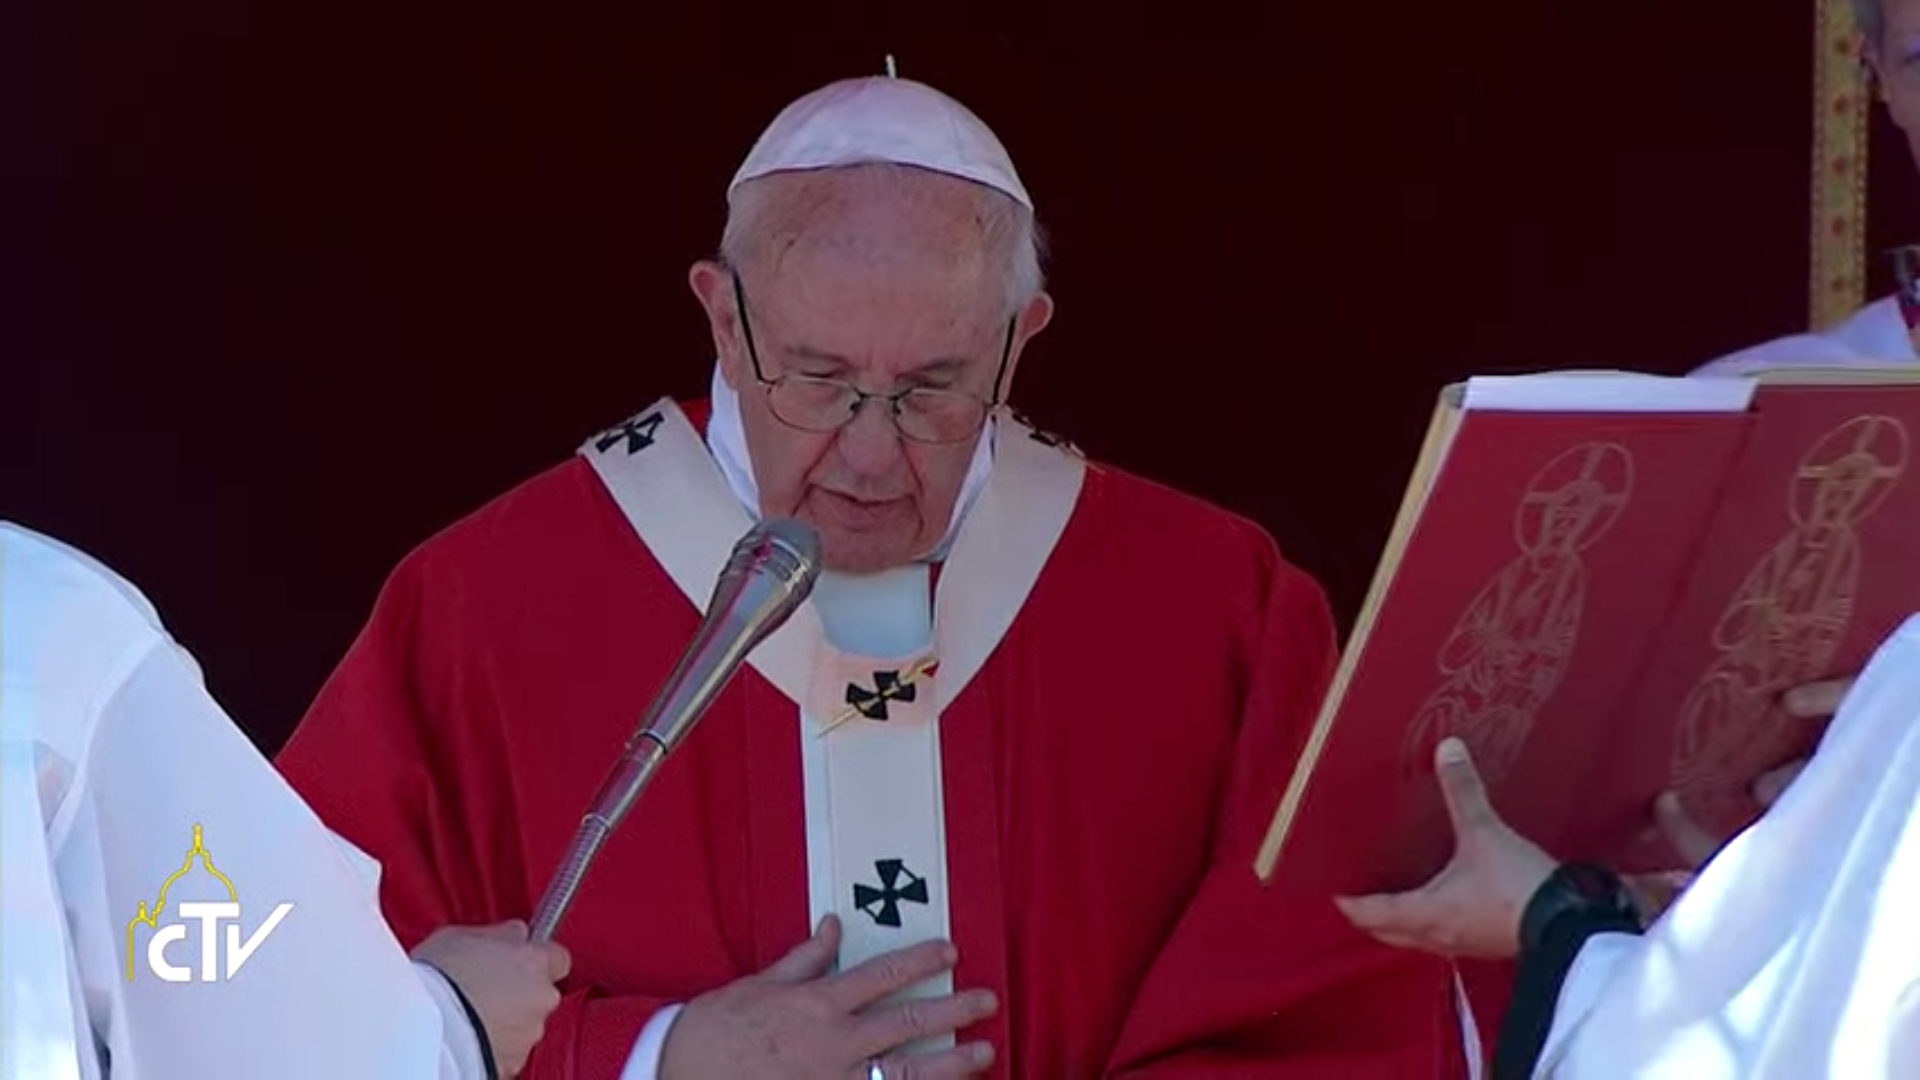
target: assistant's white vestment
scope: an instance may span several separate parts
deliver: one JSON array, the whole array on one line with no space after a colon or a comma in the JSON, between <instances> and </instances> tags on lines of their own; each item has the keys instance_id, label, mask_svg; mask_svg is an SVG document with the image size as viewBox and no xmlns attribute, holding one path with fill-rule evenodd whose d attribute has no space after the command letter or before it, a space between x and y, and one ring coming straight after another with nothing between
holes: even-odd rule
<instances>
[{"instance_id":1,"label":"assistant's white vestment","mask_svg":"<svg viewBox=\"0 0 1920 1080\"><path fill-rule=\"evenodd\" d=\"M125 580L78 550L0 521L0 1076L54 1080L225 1078L416 1080L483 1076L479 1044L454 991L438 972L409 961L382 918L375 896L378 867L326 829L209 696L194 660L170 638L149 602Z\"/></svg>"},{"instance_id":2,"label":"assistant's white vestment","mask_svg":"<svg viewBox=\"0 0 1920 1080\"><path fill-rule=\"evenodd\" d=\"M1691 374L1722 376L1751 374L1767 368L1787 366L1869 367L1890 363L1913 363L1919 359L1897 296L1888 296L1865 306L1840 323L1819 332L1790 335L1766 341L1717 358L1699 367Z\"/></svg>"},{"instance_id":3,"label":"assistant's white vestment","mask_svg":"<svg viewBox=\"0 0 1920 1080\"><path fill-rule=\"evenodd\" d=\"M1871 1080L1920 1077L1920 616L1914 616L1883 644L1846 699L1809 764L1771 809L1718 854L1691 888L1641 937L1608 933L1589 940L1566 977L1536 1076L1560 1080L1669 1076L1697 1080L1806 1080L1823 1077Z\"/></svg>"}]
</instances>

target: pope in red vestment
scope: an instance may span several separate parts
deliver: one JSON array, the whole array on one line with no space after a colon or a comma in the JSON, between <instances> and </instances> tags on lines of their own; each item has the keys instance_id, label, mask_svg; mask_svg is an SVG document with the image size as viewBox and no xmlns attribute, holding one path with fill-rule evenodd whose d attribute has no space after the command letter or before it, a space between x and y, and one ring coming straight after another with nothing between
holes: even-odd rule
<instances>
[{"instance_id":1,"label":"pope in red vestment","mask_svg":"<svg viewBox=\"0 0 1920 1080\"><path fill-rule=\"evenodd\" d=\"M711 994L779 966L827 915L839 922L841 969L932 938L955 943L958 963L872 1009L914 1002L925 1018L970 988L993 992L990 1015L825 1071L835 1077L915 1076L1397 1078L1461 1075L1461 1026L1444 962L1377 944L1343 920L1329 898L1258 882L1249 868L1335 660L1334 633L1322 593L1252 522L1082 455L999 406L1020 350L1051 314L1051 301L1020 279L1031 202L983 125L942 95L902 79L840 83L789 108L742 168L726 256L692 272L721 354L710 402L659 401L415 549L391 576L366 627L277 762L325 821L383 864L382 902L406 946L438 928L529 917L609 767L690 640L729 548L760 514L796 516L819 530L827 567L808 602L748 658L606 846L557 935L575 964L525 1075L592 1078L692 1075L697 1033L720 1032ZM953 1047L990 1045L991 1065L960 1072ZM1013 251L1014 311L1008 315L1001 251Z\"/></svg>"}]
</instances>

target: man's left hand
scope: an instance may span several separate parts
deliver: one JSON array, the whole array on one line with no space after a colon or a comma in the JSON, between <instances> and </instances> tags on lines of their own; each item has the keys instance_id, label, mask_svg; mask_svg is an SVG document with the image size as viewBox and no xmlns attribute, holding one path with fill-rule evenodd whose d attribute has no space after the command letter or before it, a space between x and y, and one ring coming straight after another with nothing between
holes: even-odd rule
<instances>
[{"instance_id":1,"label":"man's left hand","mask_svg":"<svg viewBox=\"0 0 1920 1080\"><path fill-rule=\"evenodd\" d=\"M1659 831L1673 850L1689 867L1702 868L1729 838L1712 834L1686 814L1676 793L1667 792L1656 801L1654 810ZM1780 697L1780 707L1792 719L1811 722L1826 721L1836 714L1855 681L1854 676L1805 684L1793 688ZM1752 795L1763 810L1770 809L1807 764L1808 758L1798 758L1757 777L1751 787ZM1648 913L1655 914L1665 905L1661 905Z\"/></svg>"},{"instance_id":2,"label":"man's left hand","mask_svg":"<svg viewBox=\"0 0 1920 1080\"><path fill-rule=\"evenodd\" d=\"M1484 785L1463 742L1451 737L1440 742L1435 753L1436 773L1455 836L1455 853L1445 869L1421 887L1409 892L1334 899L1349 920L1384 943L1451 956L1498 959L1517 955L1522 914L1529 900L1559 864L1545 851L1513 830L1493 811Z\"/></svg>"},{"instance_id":3,"label":"man's left hand","mask_svg":"<svg viewBox=\"0 0 1920 1080\"><path fill-rule=\"evenodd\" d=\"M1453 737L1440 742L1435 755L1436 774L1455 834L1455 853L1445 868L1426 884L1410 892L1334 899L1351 922L1385 943L1450 956L1503 959L1518 953L1520 919L1529 901L1558 865L1552 857L1510 828L1492 809L1484 786L1463 743ZM1629 877L1628 886L1649 922L1680 894L1723 842L1689 819L1674 793L1667 793L1654 805L1658 828L1691 870ZM1798 686L1782 697L1782 708L1795 719L1815 721L1833 716L1855 680L1843 678ZM1770 808L1805 763L1804 758L1769 772L1754 782L1754 794L1762 806Z\"/></svg>"}]
</instances>

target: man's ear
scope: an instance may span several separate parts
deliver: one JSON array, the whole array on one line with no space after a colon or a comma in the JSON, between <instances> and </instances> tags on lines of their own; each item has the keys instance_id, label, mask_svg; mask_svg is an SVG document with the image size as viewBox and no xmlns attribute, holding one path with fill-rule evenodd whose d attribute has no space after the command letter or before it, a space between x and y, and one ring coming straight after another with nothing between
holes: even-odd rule
<instances>
[{"instance_id":1,"label":"man's ear","mask_svg":"<svg viewBox=\"0 0 1920 1080\"><path fill-rule=\"evenodd\" d=\"M1021 357L1027 343L1049 325L1054 311L1054 303L1049 294L1043 291L1037 294L1024 305L1014 318L1013 332L1005 372L1001 384L994 389L1001 401L1006 401Z\"/></svg>"},{"instance_id":2,"label":"man's ear","mask_svg":"<svg viewBox=\"0 0 1920 1080\"><path fill-rule=\"evenodd\" d=\"M693 264L688 275L689 284L707 317L715 351L723 376L730 387L738 388L741 366L744 362L740 352L739 313L736 302L732 270L714 260L702 260Z\"/></svg>"}]
</instances>

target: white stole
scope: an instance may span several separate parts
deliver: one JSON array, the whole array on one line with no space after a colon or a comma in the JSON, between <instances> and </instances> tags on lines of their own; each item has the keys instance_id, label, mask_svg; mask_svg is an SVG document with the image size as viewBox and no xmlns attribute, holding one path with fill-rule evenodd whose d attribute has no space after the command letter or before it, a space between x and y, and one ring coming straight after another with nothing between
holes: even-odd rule
<instances>
[{"instance_id":1,"label":"white stole","mask_svg":"<svg viewBox=\"0 0 1920 1080\"><path fill-rule=\"evenodd\" d=\"M986 661L1024 603L1073 512L1083 479L1084 462L1005 416L990 431L994 466L953 541L936 597L929 597L928 567L921 563L873 575L823 574L811 598L746 661L797 706L806 812L805 831L811 917L837 913L844 929L842 967L927 939L951 936L940 717ZM693 606L703 612L732 546L754 523L696 431L671 399L664 399L579 448L639 536ZM950 975L912 987L913 997L952 992Z\"/></svg>"}]
</instances>

